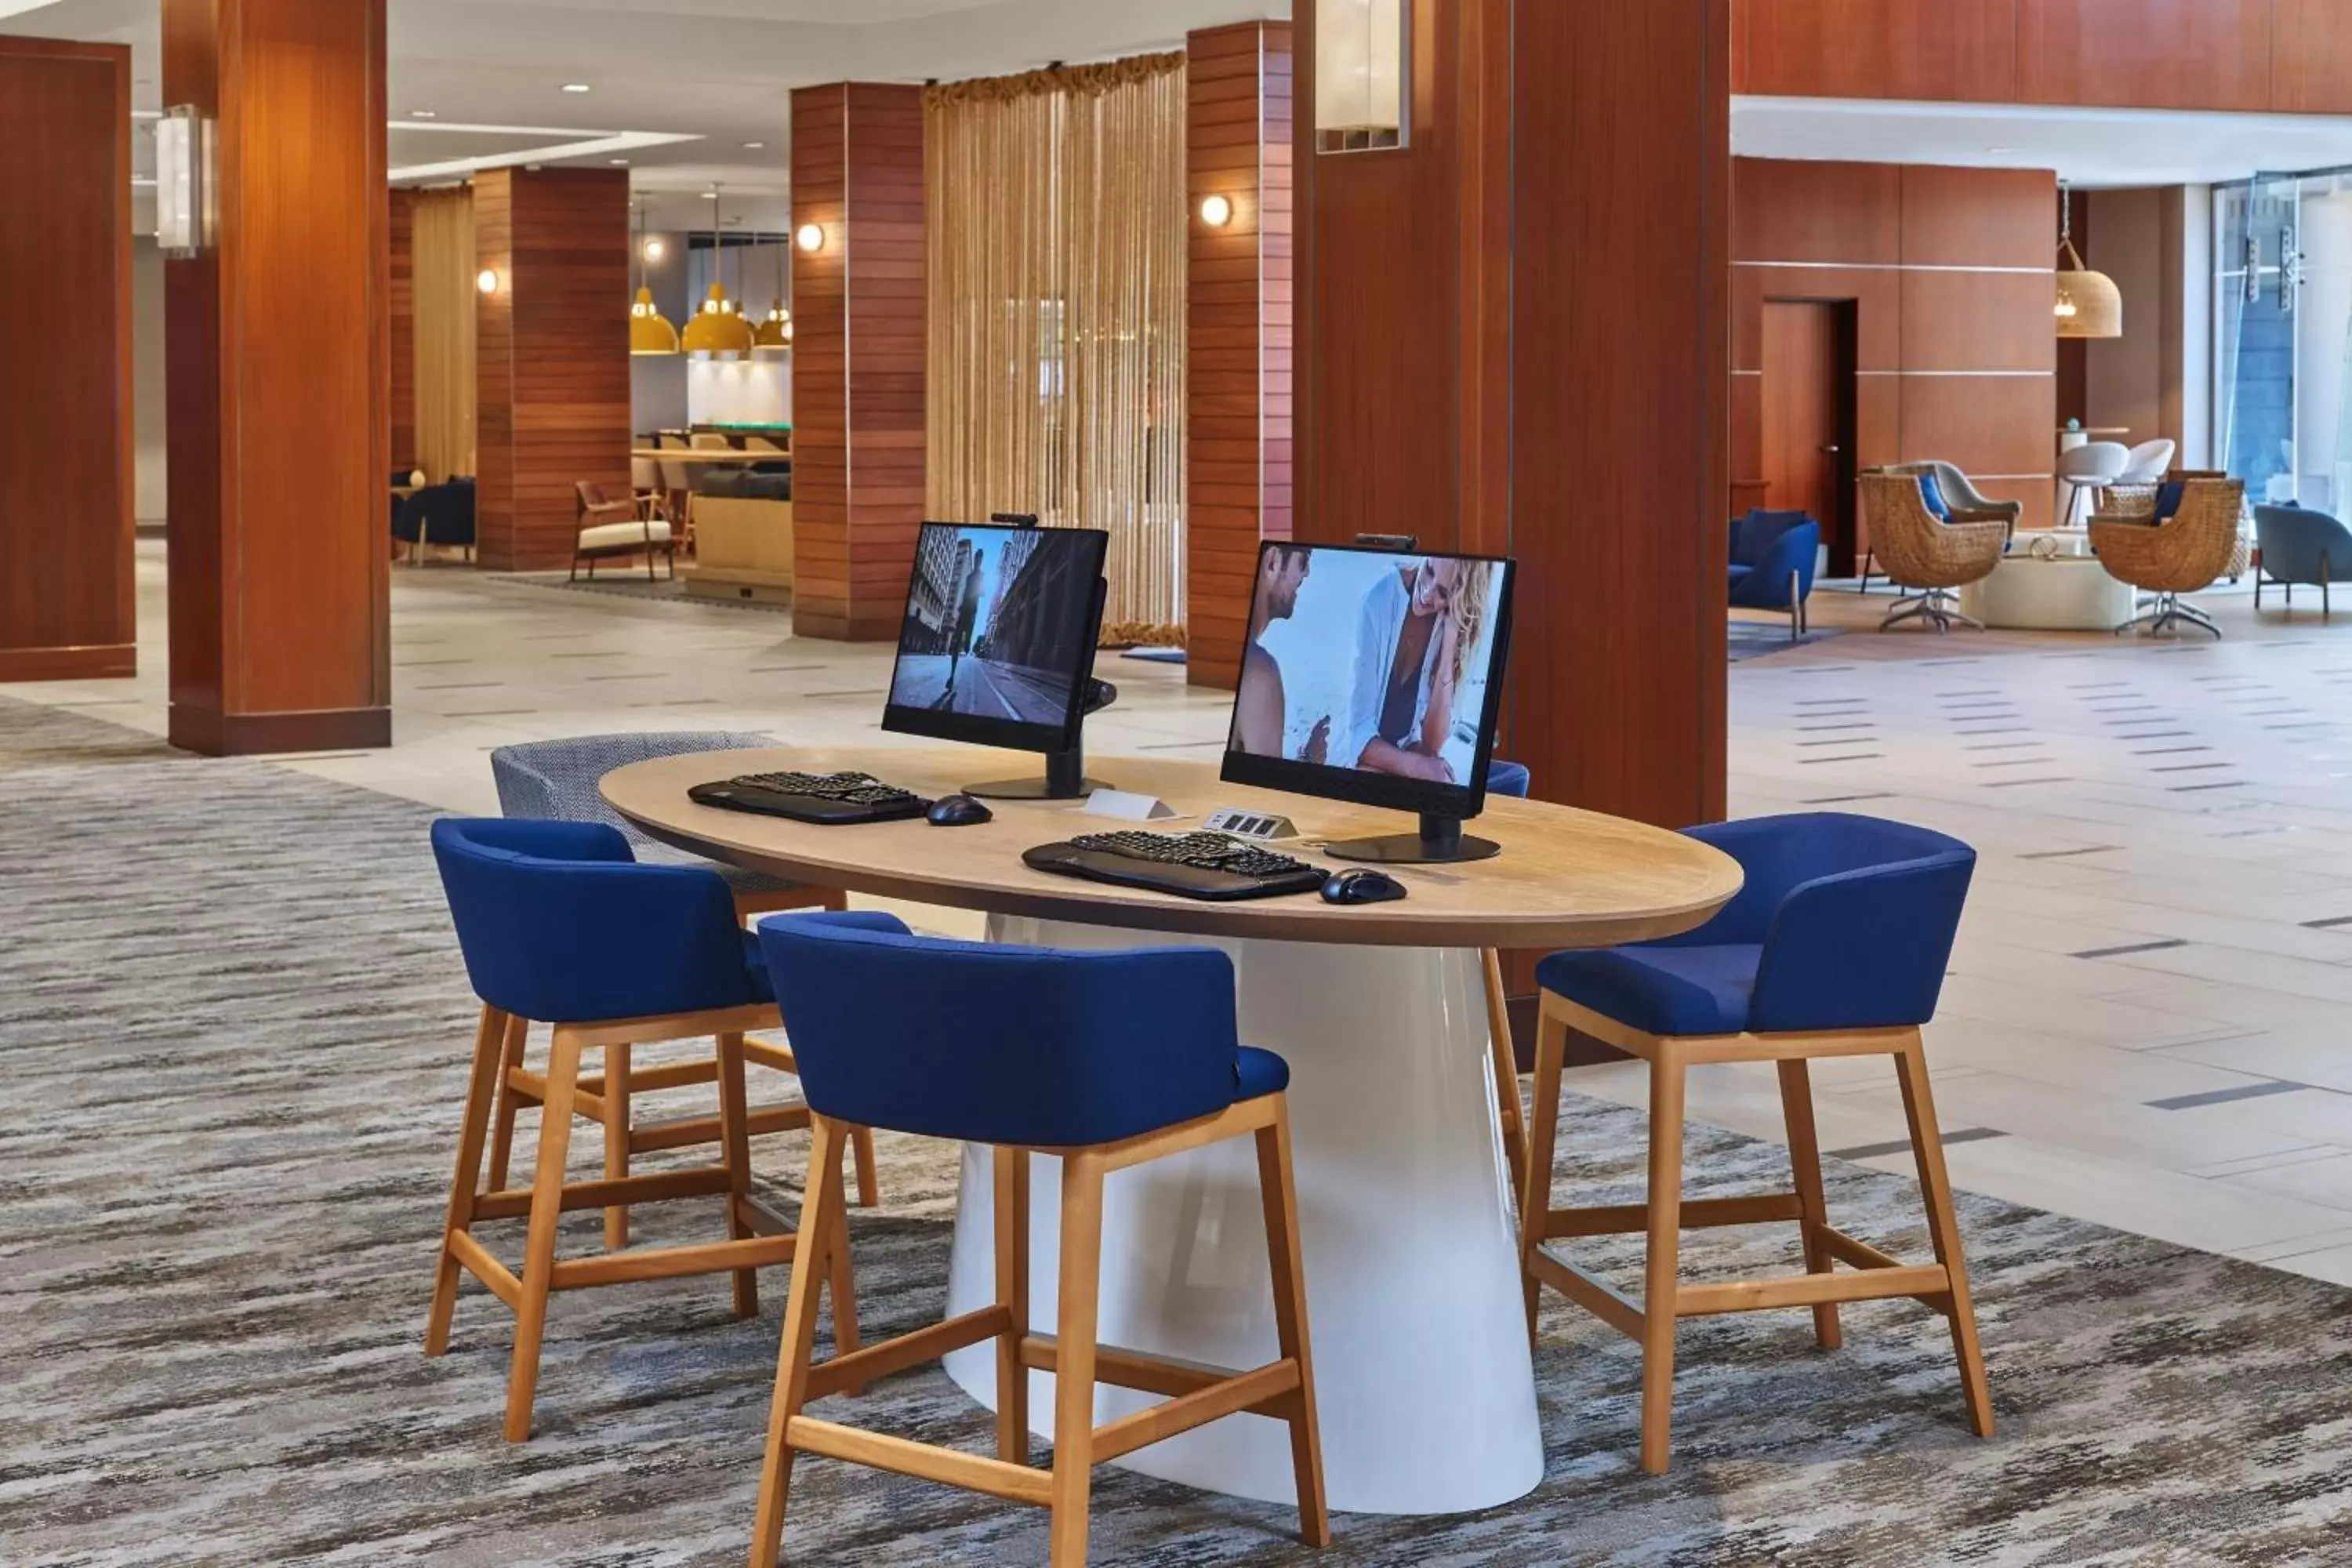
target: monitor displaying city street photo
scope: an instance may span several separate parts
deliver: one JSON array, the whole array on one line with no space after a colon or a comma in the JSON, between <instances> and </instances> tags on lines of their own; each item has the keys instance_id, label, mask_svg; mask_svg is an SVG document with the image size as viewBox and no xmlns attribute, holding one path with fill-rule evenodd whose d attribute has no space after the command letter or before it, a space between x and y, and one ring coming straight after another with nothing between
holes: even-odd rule
<instances>
[{"instance_id":1,"label":"monitor displaying city street photo","mask_svg":"<svg viewBox=\"0 0 2352 1568\"><path fill-rule=\"evenodd\" d=\"M1382 548L1309 546L1271 541L1262 543L1225 757L1224 778L1403 809L1466 816L1484 800L1484 771L1491 754L1508 636L1511 566L1508 560Z\"/></svg>"},{"instance_id":2,"label":"monitor displaying city street photo","mask_svg":"<svg viewBox=\"0 0 2352 1568\"><path fill-rule=\"evenodd\" d=\"M886 730L1028 750L1056 750L1074 740L1091 672L1101 607L1101 578L1108 535L1100 531L925 522L920 530L884 722Z\"/></svg>"}]
</instances>

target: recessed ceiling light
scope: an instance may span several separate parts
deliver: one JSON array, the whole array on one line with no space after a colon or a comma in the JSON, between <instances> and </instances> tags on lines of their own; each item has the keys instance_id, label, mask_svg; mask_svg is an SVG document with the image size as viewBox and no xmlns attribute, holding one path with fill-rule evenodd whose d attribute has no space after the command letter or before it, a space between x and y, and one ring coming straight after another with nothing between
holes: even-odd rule
<instances>
[{"instance_id":1,"label":"recessed ceiling light","mask_svg":"<svg viewBox=\"0 0 2352 1568\"><path fill-rule=\"evenodd\" d=\"M719 199L718 192L713 191L708 191L700 194L703 199L715 201Z\"/></svg>"},{"instance_id":2,"label":"recessed ceiling light","mask_svg":"<svg viewBox=\"0 0 2352 1568\"><path fill-rule=\"evenodd\" d=\"M2014 153L2015 149L2008 146L1989 146L1984 151L1990 155L2007 155Z\"/></svg>"},{"instance_id":3,"label":"recessed ceiling light","mask_svg":"<svg viewBox=\"0 0 2352 1568\"><path fill-rule=\"evenodd\" d=\"M417 109L410 110L410 118L423 120L432 120L437 118L437 111L428 109Z\"/></svg>"},{"instance_id":4,"label":"recessed ceiling light","mask_svg":"<svg viewBox=\"0 0 2352 1568\"><path fill-rule=\"evenodd\" d=\"M590 85L583 82L568 82L562 85L562 91L570 94L585 94L591 90Z\"/></svg>"},{"instance_id":5,"label":"recessed ceiling light","mask_svg":"<svg viewBox=\"0 0 2352 1568\"><path fill-rule=\"evenodd\" d=\"M743 150L763 150L767 144L762 140L746 141L740 144Z\"/></svg>"},{"instance_id":6,"label":"recessed ceiling light","mask_svg":"<svg viewBox=\"0 0 2352 1568\"><path fill-rule=\"evenodd\" d=\"M616 157L607 160L610 164L617 166L627 166L631 161L626 158Z\"/></svg>"}]
</instances>

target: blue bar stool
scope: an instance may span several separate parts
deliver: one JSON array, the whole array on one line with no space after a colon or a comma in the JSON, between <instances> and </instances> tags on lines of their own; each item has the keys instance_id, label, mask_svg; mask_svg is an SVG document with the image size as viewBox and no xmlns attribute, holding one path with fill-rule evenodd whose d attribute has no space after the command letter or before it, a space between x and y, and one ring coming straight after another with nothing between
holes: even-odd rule
<instances>
[{"instance_id":1,"label":"blue bar stool","mask_svg":"<svg viewBox=\"0 0 2352 1568\"><path fill-rule=\"evenodd\" d=\"M1213 949L1062 952L916 938L887 914L857 912L771 916L758 934L781 995L814 1119L803 1249L794 1259L750 1558L755 1568L778 1563L794 1455L822 1455L1050 1508L1052 1568L1080 1568L1087 1559L1091 1467L1222 1416L1247 1410L1288 1423L1303 1537L1318 1547L1328 1541L1285 1095L1289 1069L1278 1055L1238 1045L1232 961ZM1097 1345L1103 1183L1108 1173L1242 1134L1255 1138L1279 1357L1238 1373ZM995 1304L812 1366L819 1265L843 1222L840 1141L852 1124L994 1145ZM802 1414L807 1402L992 1338L997 1351L997 1457L990 1458L869 1432ZM1028 1178L1033 1150L1061 1157L1060 1303L1052 1338L1029 1332ZM1056 1374L1052 1469L1028 1466L1028 1371ZM1164 1403L1096 1428L1092 1415L1097 1381L1170 1395Z\"/></svg>"},{"instance_id":2,"label":"blue bar stool","mask_svg":"<svg viewBox=\"0 0 2352 1568\"><path fill-rule=\"evenodd\" d=\"M1521 1191L1521 1254L1531 1333L1539 1284L1547 1284L1643 1345L1642 1468L1661 1474L1668 1468L1675 1325L1682 1317L1810 1305L1822 1349L1839 1346L1838 1301L1914 1297L1948 1318L1972 1429L1990 1437L1994 1423L1947 1168L1931 1097L1919 1026L1932 1018L1976 858L1969 846L1933 831L1853 815L1814 814L1749 819L1690 830L1742 863L1743 890L1703 927L1664 941L1550 955L1537 969L1542 995L1530 1148L1537 1152ZM1828 1225L1808 1071L1810 1058L1874 1054L1894 1056L1927 1210L1935 1263L1908 1265ZM1549 1184L1566 1037L1571 1027L1650 1062L1648 1202L1632 1206L1552 1209ZM1777 1064L1796 1190L1792 1194L1684 1201L1681 1193L1685 1074L1694 1064L1768 1061ZM1677 1277L1680 1228L1781 1221L1798 1224L1807 1273L1775 1279L1685 1286ZM1646 1231L1645 1293L1638 1305L1611 1284L1546 1249L1550 1240Z\"/></svg>"},{"instance_id":3,"label":"blue bar stool","mask_svg":"<svg viewBox=\"0 0 2352 1568\"><path fill-rule=\"evenodd\" d=\"M504 1433L509 1442L528 1439L549 1292L641 1279L730 1271L738 1316L757 1312L756 1268L791 1261L798 1250L790 1225L751 1196L743 1032L781 1024L754 936L739 927L727 882L708 868L637 864L625 837L609 825L444 818L433 824L431 840L470 980L484 1004L427 1326L425 1354L440 1356L447 1346L461 1268L472 1273L517 1315ZM564 1178L583 1051L707 1035L716 1037L720 1163L657 1173L569 1184ZM562 1211L693 1196L724 1197L730 1240L558 1261L555 1233ZM478 1187L511 1020L551 1023L535 1180L528 1191ZM819 1253L830 1272L836 1342L854 1351L857 1336L845 1233ZM528 1215L529 1227L521 1274L510 1271L471 1234L476 1222ZM839 1142L827 1191L840 1203Z\"/></svg>"}]
</instances>

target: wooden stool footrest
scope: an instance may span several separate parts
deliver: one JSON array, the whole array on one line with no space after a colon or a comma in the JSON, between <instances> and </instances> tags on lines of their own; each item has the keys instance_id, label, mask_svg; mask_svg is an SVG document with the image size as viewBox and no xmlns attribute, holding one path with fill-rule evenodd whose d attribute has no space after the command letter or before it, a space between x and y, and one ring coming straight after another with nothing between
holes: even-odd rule
<instances>
[{"instance_id":1,"label":"wooden stool footrest","mask_svg":"<svg viewBox=\"0 0 2352 1568\"><path fill-rule=\"evenodd\" d=\"M1101 1384L1176 1397L1226 1381L1238 1374L1232 1369L1105 1345L1097 1349L1095 1380ZM1054 1335L1026 1334L1020 1344L1019 1363L1032 1370L1052 1373L1057 1371L1057 1341Z\"/></svg>"},{"instance_id":2,"label":"wooden stool footrest","mask_svg":"<svg viewBox=\"0 0 2352 1568\"><path fill-rule=\"evenodd\" d=\"M907 1368L939 1359L950 1352L1011 1331L1011 1311L1001 1304L978 1310L814 1365L809 1369L806 1397L814 1401L845 1388L860 1387Z\"/></svg>"},{"instance_id":3,"label":"wooden stool footrest","mask_svg":"<svg viewBox=\"0 0 2352 1568\"><path fill-rule=\"evenodd\" d=\"M462 1231L452 1231L446 1239L449 1252L509 1309L517 1309L520 1299L520 1279L471 1235Z\"/></svg>"},{"instance_id":4,"label":"wooden stool footrest","mask_svg":"<svg viewBox=\"0 0 2352 1568\"><path fill-rule=\"evenodd\" d=\"M794 1234L795 1225L766 1205L760 1198L747 1194L738 1194L733 1201L737 1218L755 1236L779 1236Z\"/></svg>"},{"instance_id":5,"label":"wooden stool footrest","mask_svg":"<svg viewBox=\"0 0 2352 1568\"><path fill-rule=\"evenodd\" d=\"M1528 1255L1528 1266L1540 1280L1619 1331L1639 1342L1644 1332L1644 1309L1601 1277L1540 1248Z\"/></svg>"},{"instance_id":6,"label":"wooden stool footrest","mask_svg":"<svg viewBox=\"0 0 2352 1568\"><path fill-rule=\"evenodd\" d=\"M550 1289L557 1290L587 1288L607 1284L729 1271L787 1264L792 1260L797 1237L787 1236L625 1251L594 1258L556 1261L551 1268Z\"/></svg>"},{"instance_id":7,"label":"wooden stool footrest","mask_svg":"<svg viewBox=\"0 0 2352 1568\"><path fill-rule=\"evenodd\" d=\"M1244 1411L1278 1415L1302 1384L1298 1361L1286 1358L1236 1374L1093 1429L1089 1458L1092 1463L1102 1463L1223 1416Z\"/></svg>"},{"instance_id":8,"label":"wooden stool footrest","mask_svg":"<svg viewBox=\"0 0 2352 1568\"><path fill-rule=\"evenodd\" d=\"M1681 1287L1675 1294L1675 1310L1677 1318L1901 1297L1948 1297L1951 1277L1942 1265L1895 1266L1843 1274L1807 1274L1780 1278Z\"/></svg>"},{"instance_id":9,"label":"wooden stool footrest","mask_svg":"<svg viewBox=\"0 0 2352 1568\"><path fill-rule=\"evenodd\" d=\"M1688 1200L1680 1205L1679 1222L1683 1228L1698 1228L1800 1220L1802 1216L1801 1200L1795 1193L1750 1196ZM1643 1232L1649 1224L1646 1204L1554 1209L1545 1215L1543 1237L1546 1240Z\"/></svg>"},{"instance_id":10,"label":"wooden stool footrest","mask_svg":"<svg viewBox=\"0 0 2352 1568\"><path fill-rule=\"evenodd\" d=\"M724 1166L697 1166L677 1171L565 1184L559 1205L562 1212L727 1194L730 1189L730 1176ZM528 1215L534 1194L528 1188L509 1188L480 1194L475 1200L471 1218L478 1221Z\"/></svg>"},{"instance_id":11,"label":"wooden stool footrest","mask_svg":"<svg viewBox=\"0 0 2352 1568\"><path fill-rule=\"evenodd\" d=\"M715 1114L671 1118L632 1126L629 1139L631 1152L648 1152L719 1141L721 1134L720 1118ZM809 1111L800 1104L754 1108L746 1120L750 1135L803 1129L809 1125ZM633 1080L633 1091L642 1081Z\"/></svg>"},{"instance_id":12,"label":"wooden stool footrest","mask_svg":"<svg viewBox=\"0 0 2352 1568\"><path fill-rule=\"evenodd\" d=\"M917 1479L943 1482L1013 1501L1050 1507L1053 1479L1051 1472L796 1415L786 1424L785 1444L793 1449L876 1468Z\"/></svg>"}]
</instances>

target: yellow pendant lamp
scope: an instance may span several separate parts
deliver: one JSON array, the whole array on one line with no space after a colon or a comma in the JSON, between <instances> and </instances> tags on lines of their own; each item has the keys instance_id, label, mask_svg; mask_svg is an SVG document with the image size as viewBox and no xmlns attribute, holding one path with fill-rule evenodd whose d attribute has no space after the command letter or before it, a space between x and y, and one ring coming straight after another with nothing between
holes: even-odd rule
<instances>
[{"instance_id":1,"label":"yellow pendant lamp","mask_svg":"<svg viewBox=\"0 0 2352 1568\"><path fill-rule=\"evenodd\" d=\"M2071 240L2071 190L2062 185L2062 235L2055 280L2054 319L2057 337L2063 339L2114 339L2122 336L2122 302L2119 289L2110 277L2087 268Z\"/></svg>"},{"instance_id":2,"label":"yellow pendant lamp","mask_svg":"<svg viewBox=\"0 0 2352 1568\"><path fill-rule=\"evenodd\" d=\"M723 259L723 235L717 203L717 186L713 186L713 280L699 310L688 320L681 337L681 348L687 354L711 357L749 357L754 345L752 328L738 310L719 278Z\"/></svg>"},{"instance_id":3,"label":"yellow pendant lamp","mask_svg":"<svg viewBox=\"0 0 2352 1568\"><path fill-rule=\"evenodd\" d=\"M791 314L783 300L784 284L781 247L777 263L778 290L769 311L757 325L754 334L754 350L773 353L788 352L792 347L793 332Z\"/></svg>"},{"instance_id":4,"label":"yellow pendant lamp","mask_svg":"<svg viewBox=\"0 0 2352 1568\"><path fill-rule=\"evenodd\" d=\"M642 203L638 206L638 239L636 248L640 281L630 311L630 351L633 355L669 355L680 353L678 331L658 311L644 274L645 243L645 214Z\"/></svg>"}]
</instances>

